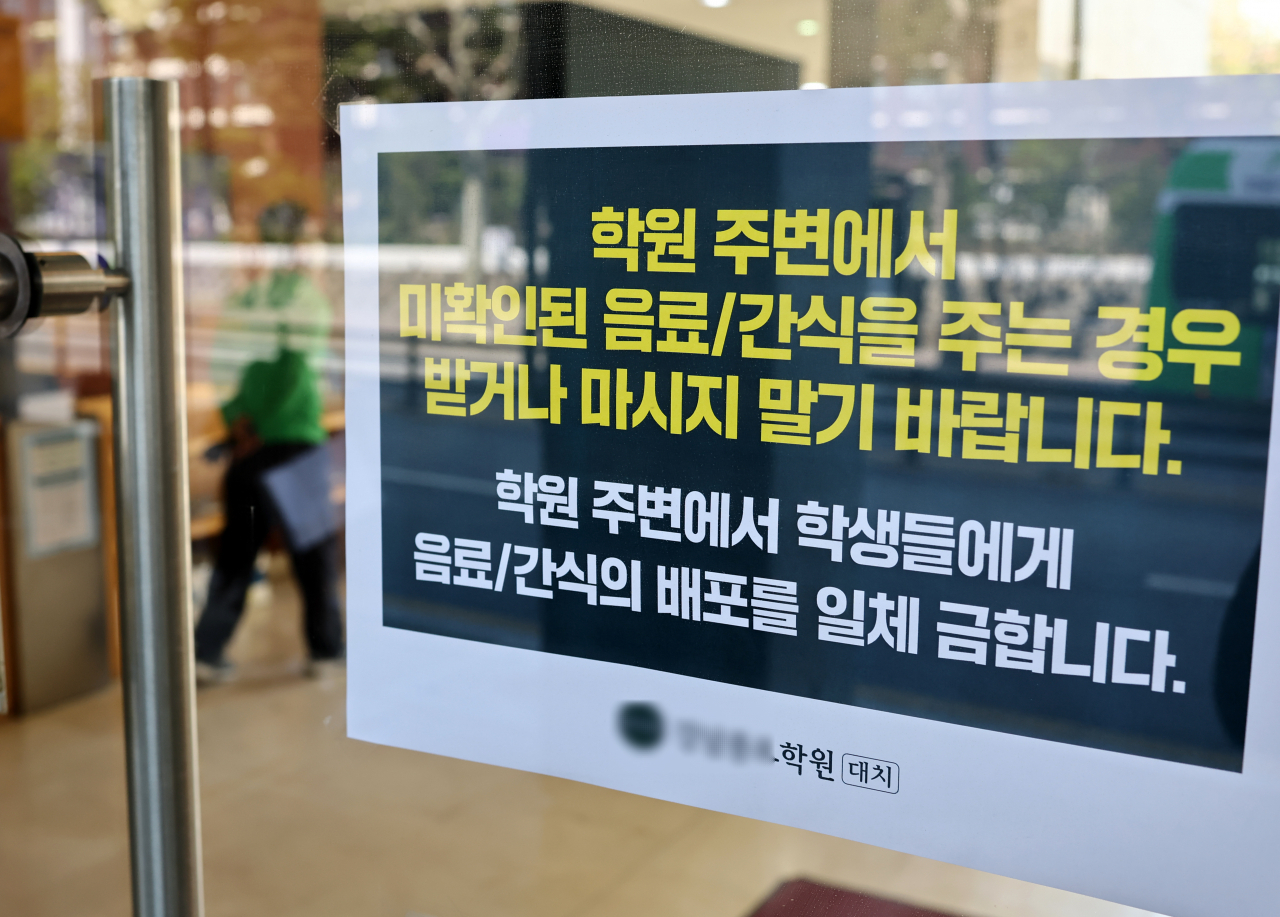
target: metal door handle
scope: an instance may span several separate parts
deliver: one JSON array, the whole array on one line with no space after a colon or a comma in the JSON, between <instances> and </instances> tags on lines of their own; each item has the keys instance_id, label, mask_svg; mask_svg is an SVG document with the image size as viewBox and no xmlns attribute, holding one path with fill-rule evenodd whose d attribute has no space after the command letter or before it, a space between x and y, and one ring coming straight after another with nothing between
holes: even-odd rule
<instances>
[{"instance_id":1,"label":"metal door handle","mask_svg":"<svg viewBox=\"0 0 1280 917\"><path fill-rule=\"evenodd\" d=\"M77 314L105 309L111 298L127 293L131 284L123 273L92 267L86 258L76 252L25 252L16 238L0 233L0 338L12 337L31 319L45 316Z\"/></svg>"}]
</instances>

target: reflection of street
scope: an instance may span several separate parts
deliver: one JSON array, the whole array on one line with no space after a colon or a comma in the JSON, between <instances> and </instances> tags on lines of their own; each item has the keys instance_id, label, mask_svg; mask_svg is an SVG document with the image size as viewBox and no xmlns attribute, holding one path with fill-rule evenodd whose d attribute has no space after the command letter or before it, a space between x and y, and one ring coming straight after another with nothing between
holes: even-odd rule
<instances>
[{"instance_id":1,"label":"reflection of street","mask_svg":"<svg viewBox=\"0 0 1280 917\"><path fill-rule=\"evenodd\" d=\"M1098 319L1100 306L1146 307L1154 260L1142 254L960 254L954 296L1023 302L1036 318L1069 319L1074 344L1055 355L1068 367L1068 377L1008 375L1003 355L983 355L972 374L936 349L942 306L924 297L916 366L908 369L831 368L798 355L789 373L875 383L874 451L849 455L842 440L819 451L775 445L771 477L756 496L778 497L783 507L782 549L778 557L701 558L693 545L678 562L714 569L715 562L800 582L802 627L814 628L813 592L822 584L917 596L928 618L921 634L922 661L937 655L933 625L941 601L967 602L1067 620L1071 660L1089 662L1095 624L1169 632L1179 659L1175 677L1190 686L1175 706L1149 690L1059 676L1025 676L949 663L915 668L869 655L838 660L807 642L774 639L748 682L751 686L1041 737L1229 768L1238 766L1238 746L1224 733L1214 701L1214 657L1225 609L1257 544L1266 467L1268 410L1253 400L1202 399L1100 376L1094 342L1115 325ZM626 447L627 437L601 431L584 439L568 429L504 422L486 414L453 424L426 415L420 376L422 359L535 362L543 353L478 345L471 337L445 332L439 342L400 337L393 294L399 283L455 274L463 259L445 246L387 246L381 253L380 375L383 381L384 532L418 531L414 506L458 536L544 547L542 529L517 525L496 510L492 473L503 468L562 475L566 469L546 467L544 436L560 431L579 444L557 454L589 464L596 449ZM846 556L839 566L796 546L794 506L808 501L946 516L1075 530L1075 576L1070 594L1019 583L999 588L959 575L940 577L859 567ZM1159 399L1171 438L1161 457L1183 464L1183 474L1143 475L1139 469L1075 468L1073 462L992 463L895 450L897 388L993 392L1043 398L1043 446L1070 453L1077 440L1078 398L1140 404ZM534 599L488 594L451 596L458 605L425 603L408 567L388 552L384 575L387 623L461 638L592 655L590 649L558 649L555 613ZM671 455L660 463L667 471L636 477L636 483L696 490L717 487L700 465ZM1115 427L1116 454L1142 454L1144 433L1139 422ZM513 247L489 283L523 283L526 260ZM742 443L756 441L754 400L742 403ZM1129 657L1136 671L1151 669L1152 645L1138 643ZM565 424L578 428L577 385L572 383ZM619 540L612 550L625 555L634 542ZM657 573L646 560L646 589Z\"/></svg>"},{"instance_id":2,"label":"reflection of street","mask_svg":"<svg viewBox=\"0 0 1280 917\"><path fill-rule=\"evenodd\" d=\"M508 520L497 519L494 472L508 466L536 472L542 465L542 446L539 426L530 423L508 424L487 421L451 427L447 436L437 434L438 424L425 413L418 387L384 383L382 422L382 481L384 530L423 530L419 507L429 507L431 520L456 520L458 529L485 538L495 537L500 523L508 525L510 539L535 548L541 546L540 530L534 526L513 527ZM507 595L496 601L492 593L465 597L466 608L423 603L416 598L412 580L403 576L408 567L398 562L403 552L384 548L385 611L389 624L397 620L396 614L406 614L414 627L443 635L534 649L542 646L538 602Z\"/></svg>"},{"instance_id":3,"label":"reflection of street","mask_svg":"<svg viewBox=\"0 0 1280 917\"><path fill-rule=\"evenodd\" d=\"M1255 547L1261 514L1255 506L1214 505L1187 494L1142 487L1141 482L1118 480L1111 487L1078 487L1064 479L1057 487L1042 480L1018 482L943 471L936 467L869 473L864 492L875 504L908 507L944 507L958 519L998 516L1075 527L1075 570L1070 596L1011 591L1006 601L1026 614L1047 612L1065 617L1074 628L1068 641L1070 659L1089 661L1094 621L1172 632L1180 650L1178 674L1193 686L1183 704L1158 708L1148 715L1159 718L1136 724L1126 702L1132 696L1110 695L1115 703L1098 704L1099 694L1077 690L1043 696L1042 710L1050 733L1060 729L1068 738L1071 729L1052 720L1088 722L1100 733L1161 734L1162 740L1209 748L1225 746L1213 697L1213 651L1230 596ZM920 584L917 588L942 599L974 593L972 585L957 576L952 582ZM1256 475L1224 468L1222 476L1248 490ZM950 719L984 718L982 713L959 707L948 716L944 703L937 712ZM905 697L871 704L901 709L919 701ZM1150 649L1134 659L1135 667L1150 666ZM1027 690L1040 691L1047 686L1028 682ZM999 716L991 724L1001 729Z\"/></svg>"},{"instance_id":4,"label":"reflection of street","mask_svg":"<svg viewBox=\"0 0 1280 917\"><path fill-rule=\"evenodd\" d=\"M1220 725L1213 664L1225 611L1259 538L1269 425L1268 313L1252 266L1228 272L1252 291L1242 312L1234 293L1215 298L1182 276L1214 261L1212 246L1187 246L1204 214L1166 206L1210 172L1187 165L1208 152L1181 140L1031 141L988 147L923 143L740 149L708 170L703 150L541 150L500 164L524 176L520 217L488 215L511 229L509 251L474 279L471 262L429 235L444 198L412 176L453 173L453 154L392 154L379 168L434 206L380 198L379 278L386 623L1032 736L1238 770L1241 747ZM677 491L694 506L716 493L744 507L734 535L756 525L745 500L780 506L778 551L652 530L609 536L590 513L595 480ZM523 545L544 588L517 596L469 588L468 577L416 581L408 545L421 530L493 550ZM799 591L800 639L756 625L722 629L697 608L701 582L775 580ZM571 532L521 522L498 510L492 474L504 470L576 479L582 527ZM704 210L648 210L646 227L698 226L699 263L679 279L623 248L622 199L635 220L658 190ZM618 618L559 589L596 594L596 581L566 579L556 565L578 558L642 564L647 616ZM626 324L608 290L643 288L636 314L657 303L699 302L697 331L716 332L711 351L680 340L662 308L644 320L669 331L665 346L595 325ZM759 263L703 243L709 217L745 187L775 232L751 237ZM865 644L817 640L815 593L823 586L867 611ZM669 396L672 417L689 409L682 378L724 391L725 427L672 429L648 407ZM856 551L814 544L797 543L797 505L813 506L808 525L849 516L877 520ZM966 522L1012 567L1020 574L965 575L952 538ZM941 650L943 602L971 609L970 657ZM503 422L494 398L544 400L559 391L551 423ZM802 216L815 233L814 264L764 259L773 248L804 248L783 236ZM571 286L584 290L573 341L538 329L568 322L547 305ZM1271 259L1271 223L1259 217L1232 251ZM501 284L527 309L518 338L489 303ZM657 600L662 584L658 567L679 571L678 599ZM1060 587L1057 564L1075 545L1070 590ZM916 539L927 538L947 559L923 564ZM718 400L698 395L697 421L713 417ZM922 248L929 225L944 268ZM911 609L911 623L888 624L892 608ZM716 228L716 243L736 240L734 225ZM887 651L872 637L903 630ZM648 519L662 517L649 491Z\"/></svg>"},{"instance_id":5,"label":"reflection of street","mask_svg":"<svg viewBox=\"0 0 1280 917\"><path fill-rule=\"evenodd\" d=\"M888 449L872 453L860 472L826 485L787 460L812 454L796 446L781 455L767 493L783 502L780 556L753 560L759 574L781 576L801 582L801 641L774 640L761 687L981 726L1231 767L1214 702L1214 649L1228 600L1256 544L1264 476L1265 430L1192 404L1178 422L1178 454L1188 456L1188 475L1149 477L1126 470L1097 469L1084 475L1044 466L962 461L893 452L893 413L887 399L877 417L877 437ZM930 623L940 601L995 603L1070 621L1069 658L1090 660L1094 623L1170 631L1180 654L1176 676L1192 686L1179 705L1148 705L1149 690L1027 675L1020 698L1007 695L1009 682L991 682L975 690L974 680L987 674L949 663L928 672L926 682L906 669L834 669L813 659L814 591L825 584L918 595ZM1070 593L1047 591L1028 582L990 590L985 580L868 569L796 547L794 506L809 500L857 506L950 515L959 521L1002 519L1028 525L1071 527L1076 531L1075 574ZM544 473L539 426L478 418L446 427L425 413L416 387L384 381L383 442L384 524L388 532L412 530L420 507L436 525L449 519L455 534L541 546L542 530L512 523L497 511L492 472L507 467ZM418 602L409 564L388 548L384 570L388 622L451 636L525 647L540 646L540 612L534 600L466 595L464 608ZM921 632L922 660L937 654L932 622ZM706 481L658 478L641 483L696 489ZM1150 666L1150 646L1141 646L1130 656L1137 671ZM625 555L634 543L621 541L600 550ZM587 519L583 529L608 541L601 524ZM1069 418L1047 433L1070 437ZM398 358L389 356L388 372L400 377ZM689 564L713 562L690 555ZM647 590L655 572L646 566ZM644 611L655 608L650 592Z\"/></svg>"},{"instance_id":6,"label":"reflection of street","mask_svg":"<svg viewBox=\"0 0 1280 917\"><path fill-rule=\"evenodd\" d=\"M1152 270L1152 259L1144 254L1097 255L1038 253L1000 255L989 253L960 253L957 258L957 284L967 300L982 301L995 289L1004 300L1024 302L1028 313L1041 318L1069 319L1074 335L1074 348L1057 356L1069 364L1071 378L1078 380L1103 380L1090 346L1098 334L1110 330L1110 323L1097 319L1099 306L1143 306ZM986 357L978 360L978 372L985 374L1003 373L1004 359ZM921 366L935 366L941 355L934 351L922 355ZM914 275L923 274L913 262Z\"/></svg>"},{"instance_id":7,"label":"reflection of street","mask_svg":"<svg viewBox=\"0 0 1280 917\"><path fill-rule=\"evenodd\" d=\"M985 519L993 502L1014 503L1024 519L1059 521L1064 498L1078 527L1077 551L1094 561L1087 571L1079 561L1073 591L1099 612L1121 615L1140 592L1161 592L1167 614L1220 615L1223 602L1233 596L1237 580L1255 545L1249 532L1258 526L1260 515L1252 506L1211 506L1187 495L1132 486L1089 490L1066 486L1056 493L1038 479L1020 484L944 471L933 465L927 469L870 471L861 489L863 502L875 506L928 507L944 501L960 518ZM430 435L431 419L420 413L384 413L384 430L388 435L383 454L384 499L389 506L421 498L421 490L430 491L434 509L442 516L468 519L493 513L496 499L489 468L501 464L542 472L537 428L524 425L520 441L496 425L474 424L465 436L452 430L448 439ZM1189 528L1197 534L1195 540L1169 539L1170 543L1134 554L1134 532L1181 533ZM1257 474L1224 468L1219 480L1244 495L1260 485ZM808 495L830 501L851 500L843 493Z\"/></svg>"}]
</instances>

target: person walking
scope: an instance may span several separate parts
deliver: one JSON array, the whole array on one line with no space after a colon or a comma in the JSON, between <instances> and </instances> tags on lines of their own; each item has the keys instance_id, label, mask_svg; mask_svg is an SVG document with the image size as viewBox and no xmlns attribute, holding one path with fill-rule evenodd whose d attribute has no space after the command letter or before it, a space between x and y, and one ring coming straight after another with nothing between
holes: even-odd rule
<instances>
[{"instance_id":1,"label":"person walking","mask_svg":"<svg viewBox=\"0 0 1280 917\"><path fill-rule=\"evenodd\" d=\"M320 503L332 518L327 478L326 434L320 422L321 402L315 375L302 354L283 348L273 361L257 361L247 366L237 394L222 410L231 434L232 462L224 482L225 527L221 535L205 608L194 633L198 680L204 683L226 680L232 670L222 654L241 617L259 551L273 527L282 529L304 603L306 636L313 672L326 662L340 659L343 651L342 622L336 598L335 526L297 524L295 517Z\"/></svg>"},{"instance_id":2,"label":"person walking","mask_svg":"<svg viewBox=\"0 0 1280 917\"><path fill-rule=\"evenodd\" d=\"M311 364L324 339L322 318L329 313L326 300L297 267L274 270L239 296L234 304L242 312L272 311L278 318L275 356L250 362L243 370L235 396L221 408L228 432L232 461L224 481L225 526L219 540L205 607L195 630L196 676L202 685L227 680L233 672L223 653L242 615L249 587L254 580L256 558L271 531L278 528L283 534L303 600L310 673L319 674L339 661L343 654L343 626L336 595L336 519L329 495L327 434L321 423L322 403L319 380ZM288 245L296 243L305 211L296 204L284 202L265 209L260 220L263 242ZM303 316L302 326L282 319ZM297 338L307 352L289 345Z\"/></svg>"}]
</instances>

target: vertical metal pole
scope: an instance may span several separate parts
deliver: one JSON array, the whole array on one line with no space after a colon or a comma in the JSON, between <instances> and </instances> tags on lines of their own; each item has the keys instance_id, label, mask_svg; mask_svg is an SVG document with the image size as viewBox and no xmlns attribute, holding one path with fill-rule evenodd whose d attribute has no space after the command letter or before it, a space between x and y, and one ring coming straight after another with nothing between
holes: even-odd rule
<instances>
[{"instance_id":1,"label":"vertical metal pole","mask_svg":"<svg viewBox=\"0 0 1280 917\"><path fill-rule=\"evenodd\" d=\"M191 660L190 562L181 237L178 83L137 78L112 78L103 82L109 149L108 196L118 264L131 280L130 292L114 305L115 436L125 712L134 907L135 917L199 917L203 912L193 674Z\"/></svg>"}]
</instances>

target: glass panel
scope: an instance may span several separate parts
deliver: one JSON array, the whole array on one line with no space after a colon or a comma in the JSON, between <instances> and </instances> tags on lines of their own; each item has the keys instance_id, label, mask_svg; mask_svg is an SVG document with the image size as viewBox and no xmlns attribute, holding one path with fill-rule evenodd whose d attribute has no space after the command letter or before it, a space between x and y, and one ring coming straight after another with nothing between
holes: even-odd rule
<instances>
[{"instance_id":1,"label":"glass panel","mask_svg":"<svg viewBox=\"0 0 1280 917\"><path fill-rule=\"evenodd\" d=\"M391 0L0 0L0 231L16 234L29 251L75 250L94 263L106 255L99 106L92 81L113 74L175 79L181 82L191 503L197 617L215 594L225 614L202 629L208 686L199 696L207 912L394 915L683 913L749 915L783 882L803 879L955 914L1138 914L1122 906L834 838L561 780L347 740L342 667L316 664L341 654L331 602L343 600L342 535L326 531L292 559L284 525L263 523L259 466L229 512L227 474L265 446L279 463L324 445L309 483L315 506L346 501L340 104L789 90L833 87L1269 73L1280 70L1280 16L1266 0L1124 0L683 0L454 4ZM110 466L110 329L102 315L38 320L0 348L0 408L4 439L0 604L4 700L0 722L0 912L127 914L129 901ZM1238 388L1222 393L1243 426L1265 420L1273 378L1280 238L1275 207L1172 196L1181 170L1213 170L1213 152L1176 140L883 145L866 153L866 209L962 209L960 271L975 298L1036 303L1043 316L1078 317L1086 306L1166 302L1238 315L1249 365ZM585 168L571 156L439 156L385 161L398 193L381 202L384 254L394 275L398 246L432 261L435 278L501 277L518 286L561 256L564 201L540 200L539 169ZM1239 766L1244 683L1227 682L1216 726L1173 725L1157 756L1221 767ZM1256 434L1225 441L1208 406L1198 413L1204 448L1228 450L1213 497L1256 522L1264 441ZM1177 602L1214 601L1201 638L1213 641L1253 545L1217 539L1221 576L1185 577L1173 563L1145 586ZM491 609L437 608L428 631L522 646L543 639L530 610L495 602ZM477 495L470 467L415 471L417 450L458 451L456 442L405 447L402 480L464 514ZM382 366L388 392L403 392L405 412L426 418L415 369L428 352L395 339ZM1008 710L949 707L884 689L872 707L919 710L953 723L1004 717ZM266 420L253 398L287 387L300 401ZM933 279L911 276L902 288L942 307ZM1150 229L1162 194L1175 199L1157 238ZM259 421L252 431L222 410L232 400ZM235 574L216 575L219 554L240 552ZM1067 439L1072 417L1046 421ZM1117 484L1118 500L1146 498ZM1110 747L1093 732L1082 743Z\"/></svg>"},{"instance_id":2,"label":"glass panel","mask_svg":"<svg viewBox=\"0 0 1280 917\"><path fill-rule=\"evenodd\" d=\"M0 851L0 912L50 914L94 910L108 915L128 913L129 887L123 724L119 686L119 633L116 613L108 325L102 316L92 315L34 322L21 337L0 343L0 516ZM0 3L0 232L17 234L28 251L75 250L96 261L103 229L98 193L103 157L93 141L94 116L89 78L102 59L94 35L102 21L83 4Z\"/></svg>"}]
</instances>

